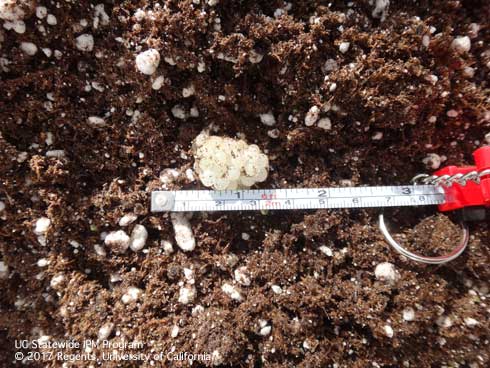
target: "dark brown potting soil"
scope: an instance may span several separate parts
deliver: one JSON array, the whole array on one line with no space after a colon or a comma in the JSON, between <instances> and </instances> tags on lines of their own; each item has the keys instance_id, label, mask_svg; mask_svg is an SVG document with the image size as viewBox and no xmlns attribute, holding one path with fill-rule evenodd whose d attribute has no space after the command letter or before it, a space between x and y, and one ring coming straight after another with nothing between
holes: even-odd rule
<instances>
[{"instance_id":1,"label":"dark brown potting soil","mask_svg":"<svg viewBox=\"0 0 490 368\"><path fill-rule=\"evenodd\" d=\"M0 260L8 270L0 274L0 367L19 366L15 353L32 351L53 352L57 349L18 349L15 340L83 341L96 340L102 325L111 324L108 342L142 342L141 349L117 348L116 353L163 353L163 360L94 361L53 359L24 360L25 366L42 367L190 366L188 360L168 360L167 352L210 353L212 360L194 361L193 366L284 367L484 367L490 365L489 243L488 220L470 224L471 238L467 251L455 261L442 266L420 265L399 256L384 241L377 227L377 210L357 210L225 213L195 213L190 221L197 245L194 251L184 252L176 245L169 215L149 212L149 192L160 187L159 172L170 167L182 171L192 167L191 141L211 123L217 135L243 138L258 145L271 159L268 180L257 187L268 188L406 184L417 173L434 171L433 161L422 162L432 152L442 158L442 165L472 165L472 152L483 144L490 129L490 5L486 0L391 1L381 18L372 15L377 1L284 1L223 0L101 1L110 21L95 17L97 1L36 1L57 19L55 26L33 14L25 19L26 32L0 29L0 199L6 207L0 214ZM461 237L457 222L431 208L389 210L389 227L411 249L431 255L447 252ZM122 229L117 222L126 213L137 214L137 220L124 229L129 235L135 224L144 224L149 234L144 251L117 254L104 245L101 234ZM152 76L141 74L135 66L135 56L151 46L161 54L160 66ZM189 304L179 303L179 293L186 281L183 269L193 269L196 298ZM321 106L320 118L330 118L331 130L304 124L305 115L312 106ZM394 264L398 280L391 284L375 278L375 267L384 261ZM93 51L77 50L76 37L90 33L94 39ZM248 287L234 283L234 270L245 265L251 282ZM168 186L174 189L203 188L184 175ZM455 37L470 36L471 51L460 52L451 46ZM44 241L34 231L38 218L47 217L51 222ZM125 304L120 300L130 286L143 290L137 301ZM243 299L235 300L221 290L224 283L235 285ZM262 124L258 115L271 112L277 121L273 128ZM38 47L35 55L27 55L20 44L31 41ZM102 354L102 346L92 349L72 349L65 352ZM105 125L95 126L86 120L93 115L105 119ZM162 240L172 241L174 253L164 253ZM182 89L193 84L195 95L183 98ZM171 110L178 105L187 115L181 120ZM160 89L151 88L157 76L165 77ZM347 52L338 51L342 42L350 43ZM319 250L321 245L330 248L331 256ZM96 253L94 245L102 246L106 254ZM49 152L63 149L64 156Z\"/></svg>"}]
</instances>

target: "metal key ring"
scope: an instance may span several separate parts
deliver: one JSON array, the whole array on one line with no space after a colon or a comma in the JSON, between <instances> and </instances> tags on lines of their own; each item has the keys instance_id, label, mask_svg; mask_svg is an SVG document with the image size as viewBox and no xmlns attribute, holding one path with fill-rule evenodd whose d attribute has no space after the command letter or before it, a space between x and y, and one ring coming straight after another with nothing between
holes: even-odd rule
<instances>
[{"instance_id":1,"label":"metal key ring","mask_svg":"<svg viewBox=\"0 0 490 368\"><path fill-rule=\"evenodd\" d=\"M466 248L468 244L469 238L469 232L468 228L465 223L461 223L463 230L463 237L460 243L449 253L445 255L432 257L424 256L411 252L404 248L397 242L393 238L389 232L386 226L384 219L384 215L380 213L379 218L379 227L387 242L398 252L408 258L417 262L429 264L443 264L453 260L463 253Z\"/></svg>"}]
</instances>

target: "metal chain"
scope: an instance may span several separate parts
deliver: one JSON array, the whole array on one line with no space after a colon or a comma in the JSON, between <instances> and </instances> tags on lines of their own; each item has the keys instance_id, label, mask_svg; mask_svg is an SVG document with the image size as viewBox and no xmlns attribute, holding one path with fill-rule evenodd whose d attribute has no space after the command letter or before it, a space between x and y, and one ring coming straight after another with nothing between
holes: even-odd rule
<instances>
[{"instance_id":1,"label":"metal chain","mask_svg":"<svg viewBox=\"0 0 490 368\"><path fill-rule=\"evenodd\" d=\"M411 183L415 185L421 185L419 184L430 185L439 185L443 186L450 187L455 183L464 186L470 181L480 184L480 180L482 177L490 175L490 168L479 172L477 171L472 171L465 174L458 173L453 175L442 175L442 176L423 174L419 174L415 176L411 179Z\"/></svg>"}]
</instances>

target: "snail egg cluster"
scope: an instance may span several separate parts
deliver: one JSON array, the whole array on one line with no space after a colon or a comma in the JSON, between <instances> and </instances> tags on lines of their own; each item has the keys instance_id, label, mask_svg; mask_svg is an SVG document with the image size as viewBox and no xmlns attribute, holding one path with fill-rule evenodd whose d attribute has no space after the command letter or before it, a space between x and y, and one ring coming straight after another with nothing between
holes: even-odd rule
<instances>
[{"instance_id":1,"label":"snail egg cluster","mask_svg":"<svg viewBox=\"0 0 490 368\"><path fill-rule=\"evenodd\" d=\"M203 184L216 190L228 190L233 189L248 188L258 182L262 182L267 178L269 165L268 157L262 153L257 145L248 145L244 140L238 140L226 137L210 136L202 132L195 140L193 146L193 151L195 158L194 168L200 179Z\"/></svg>"}]
</instances>

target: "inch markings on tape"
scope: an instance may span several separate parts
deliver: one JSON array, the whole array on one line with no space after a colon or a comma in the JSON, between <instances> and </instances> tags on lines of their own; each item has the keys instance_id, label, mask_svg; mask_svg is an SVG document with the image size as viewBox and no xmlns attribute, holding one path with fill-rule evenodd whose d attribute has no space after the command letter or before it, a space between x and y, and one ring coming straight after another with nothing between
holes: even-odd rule
<instances>
[{"instance_id":1,"label":"inch markings on tape","mask_svg":"<svg viewBox=\"0 0 490 368\"><path fill-rule=\"evenodd\" d=\"M329 188L264 189L250 190L227 190L223 191L203 190L153 191L151 197L151 212L158 212L226 211L316 209L387 207L432 205L438 205L445 202L444 189L438 186L430 185L410 185L406 186L380 186Z\"/></svg>"}]
</instances>

